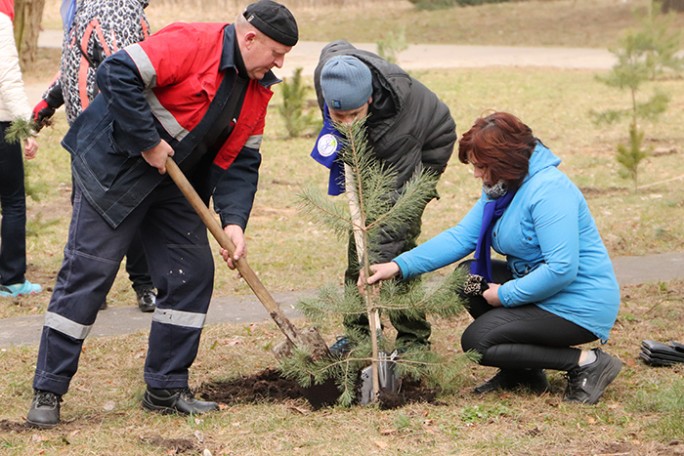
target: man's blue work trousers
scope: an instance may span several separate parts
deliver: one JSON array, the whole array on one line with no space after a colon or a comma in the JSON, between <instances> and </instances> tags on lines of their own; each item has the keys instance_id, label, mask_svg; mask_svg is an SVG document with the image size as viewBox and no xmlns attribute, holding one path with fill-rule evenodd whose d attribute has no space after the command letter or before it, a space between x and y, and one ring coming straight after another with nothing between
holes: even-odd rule
<instances>
[{"instance_id":1,"label":"man's blue work trousers","mask_svg":"<svg viewBox=\"0 0 684 456\"><path fill-rule=\"evenodd\" d=\"M61 395L67 392L71 380L76 372L83 343L95 321L99 308L114 280L121 262L136 232L140 231L153 280L158 290L157 307L152 319L144 377L148 387L160 389L188 387L188 371L196 356L201 333L211 298L214 274L214 265L205 226L173 182L167 178L115 229L111 228L75 186L73 212L64 258L47 311L40 344L33 388L49 391Z\"/></svg>"}]
</instances>

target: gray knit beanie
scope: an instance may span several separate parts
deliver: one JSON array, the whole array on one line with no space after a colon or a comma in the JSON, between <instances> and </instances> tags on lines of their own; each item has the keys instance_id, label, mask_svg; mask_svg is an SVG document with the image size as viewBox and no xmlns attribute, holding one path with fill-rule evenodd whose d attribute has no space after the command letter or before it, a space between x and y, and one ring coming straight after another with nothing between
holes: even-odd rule
<instances>
[{"instance_id":1,"label":"gray knit beanie","mask_svg":"<svg viewBox=\"0 0 684 456\"><path fill-rule=\"evenodd\" d=\"M344 55L331 58L326 62L321 71L320 82L323 93L324 99L329 109L345 111L355 109L367 103L372 94L372 77L371 72L367 65L353 56Z\"/></svg>"}]
</instances>

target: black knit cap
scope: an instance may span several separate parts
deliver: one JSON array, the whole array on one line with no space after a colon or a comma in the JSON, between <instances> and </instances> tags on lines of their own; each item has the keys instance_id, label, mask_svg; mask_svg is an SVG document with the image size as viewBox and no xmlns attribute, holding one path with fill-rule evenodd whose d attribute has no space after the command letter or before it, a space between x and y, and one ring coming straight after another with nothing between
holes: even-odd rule
<instances>
[{"instance_id":1,"label":"black knit cap","mask_svg":"<svg viewBox=\"0 0 684 456\"><path fill-rule=\"evenodd\" d=\"M243 15L252 25L267 36L281 44L288 46L294 46L298 40L298 29L296 21L293 15L285 6L270 0L260 0L247 6Z\"/></svg>"}]
</instances>

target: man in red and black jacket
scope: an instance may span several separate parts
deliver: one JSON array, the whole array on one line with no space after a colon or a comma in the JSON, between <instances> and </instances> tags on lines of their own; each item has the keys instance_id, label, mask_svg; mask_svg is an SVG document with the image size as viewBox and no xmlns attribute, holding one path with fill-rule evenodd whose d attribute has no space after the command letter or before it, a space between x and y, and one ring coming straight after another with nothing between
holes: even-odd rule
<instances>
[{"instance_id":1,"label":"man in red and black jacket","mask_svg":"<svg viewBox=\"0 0 684 456\"><path fill-rule=\"evenodd\" d=\"M279 81L270 70L282 66L285 56L298 41L297 23L288 8L269 0L261 0L248 6L233 24L179 23L168 26L141 43L131 45L107 58L97 70L97 83L101 93L75 122L61 143L72 155L72 171L75 181L73 215L63 263L46 315L33 385L36 393L27 417L30 426L51 427L59 423L61 399L77 369L81 347L96 318L99 305L108 290L132 236L140 229L152 276L159 293L151 327L144 376L147 387L143 400L143 408L166 413L197 414L219 409L215 403L195 399L188 387L189 369L195 359L212 292L214 267L205 226L165 171L166 157L173 156L206 202L211 195L225 231L236 247L233 257L226 259L229 266L245 254L245 230L257 188L261 143L271 85Z\"/></svg>"}]
</instances>

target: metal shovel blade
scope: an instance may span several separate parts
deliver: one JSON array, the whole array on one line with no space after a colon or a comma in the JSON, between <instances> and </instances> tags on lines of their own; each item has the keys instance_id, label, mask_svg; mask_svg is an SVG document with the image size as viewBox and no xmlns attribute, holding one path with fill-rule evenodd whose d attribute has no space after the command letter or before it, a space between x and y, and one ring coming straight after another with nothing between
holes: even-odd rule
<instances>
[{"instance_id":1,"label":"metal shovel blade","mask_svg":"<svg viewBox=\"0 0 684 456\"><path fill-rule=\"evenodd\" d=\"M401 379L396 372L396 361L398 354L396 350L389 355L384 352L379 352L378 369L378 375L380 392L392 395L397 394L401 387ZM357 397L359 404L365 405L375 401L375 395L373 391L372 378L373 367L372 365L362 369L360 377L360 385Z\"/></svg>"}]
</instances>

